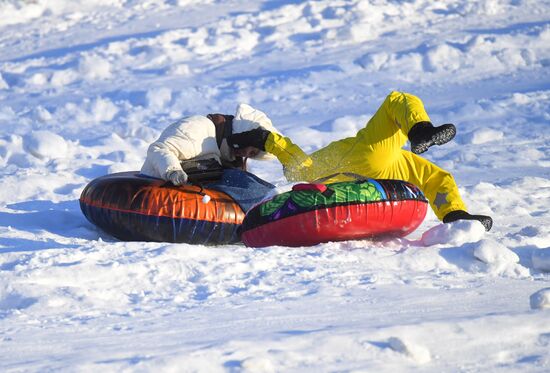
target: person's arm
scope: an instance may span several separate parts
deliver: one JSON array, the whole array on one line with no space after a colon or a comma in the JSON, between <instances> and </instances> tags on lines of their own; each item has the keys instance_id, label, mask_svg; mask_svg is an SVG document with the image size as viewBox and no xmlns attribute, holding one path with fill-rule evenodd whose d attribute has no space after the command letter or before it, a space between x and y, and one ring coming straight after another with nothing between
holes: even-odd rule
<instances>
[{"instance_id":1,"label":"person's arm","mask_svg":"<svg viewBox=\"0 0 550 373\"><path fill-rule=\"evenodd\" d=\"M283 166L285 177L290 181L310 181L316 179L319 175L314 174L313 160L300 147L293 143L290 139L275 132L271 132L263 128L259 127L252 130L231 135L228 139L229 146L234 149L238 149L250 146L269 153L275 156Z\"/></svg>"},{"instance_id":2,"label":"person's arm","mask_svg":"<svg viewBox=\"0 0 550 373\"><path fill-rule=\"evenodd\" d=\"M147 173L165 180L169 180L178 185L186 181L186 176L181 166L180 161L195 158L205 151L203 148L212 149L216 148L215 137L215 130L213 125L208 119L198 116L185 118L181 121L174 123L164 130L159 139L150 145L148 149L146 162L142 170L146 169ZM205 142L207 138L211 138L209 142Z\"/></svg>"},{"instance_id":3,"label":"person's arm","mask_svg":"<svg viewBox=\"0 0 550 373\"><path fill-rule=\"evenodd\" d=\"M161 178L165 180L170 181L175 185L181 185L187 181L187 176L181 166L180 159L185 159L186 157L182 155L181 147L192 147L192 144L188 141L181 141L184 139L178 139L177 144L179 145L175 145L173 139L168 138L163 141L158 141L150 145L147 154L147 159L150 165L154 167L157 175L160 175Z\"/></svg>"},{"instance_id":4,"label":"person's arm","mask_svg":"<svg viewBox=\"0 0 550 373\"><path fill-rule=\"evenodd\" d=\"M299 146L295 144L288 138L276 133L271 132L267 138L265 145L265 150L277 157L277 158L283 167L284 174L288 181L311 181L317 177L313 173L313 161Z\"/></svg>"}]
</instances>

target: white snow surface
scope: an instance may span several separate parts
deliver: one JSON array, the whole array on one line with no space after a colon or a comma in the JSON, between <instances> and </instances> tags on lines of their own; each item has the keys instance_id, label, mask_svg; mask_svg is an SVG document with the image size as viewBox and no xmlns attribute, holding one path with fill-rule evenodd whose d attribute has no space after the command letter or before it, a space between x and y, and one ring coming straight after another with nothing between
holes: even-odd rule
<instances>
[{"instance_id":1,"label":"white snow surface","mask_svg":"<svg viewBox=\"0 0 550 373\"><path fill-rule=\"evenodd\" d=\"M81 0L0 0L0 370L4 372L84 371L89 372L337 372L458 371L548 372L550 365L549 259L550 233L550 1L546 0L336 0L301 1ZM361 128L392 89L420 95L434 124L454 122L459 130L455 141L429 150L424 156L453 173L470 211L494 217L493 231L486 233L478 222L439 223L431 211L417 231L403 239L327 243L312 247L251 249L239 244L215 247L143 242L120 242L91 225L80 212L78 198L84 186L94 178L114 172L140 169L148 145L170 123L181 116L214 112L232 113L238 102L246 102L269 114L275 126L310 152ZM252 172L284 189L286 184L277 162L251 162Z\"/></svg>"},{"instance_id":2,"label":"white snow surface","mask_svg":"<svg viewBox=\"0 0 550 373\"><path fill-rule=\"evenodd\" d=\"M550 308L550 288L544 288L546 289L542 289L531 295L530 300L531 304L531 308L536 309L543 309Z\"/></svg>"}]
</instances>

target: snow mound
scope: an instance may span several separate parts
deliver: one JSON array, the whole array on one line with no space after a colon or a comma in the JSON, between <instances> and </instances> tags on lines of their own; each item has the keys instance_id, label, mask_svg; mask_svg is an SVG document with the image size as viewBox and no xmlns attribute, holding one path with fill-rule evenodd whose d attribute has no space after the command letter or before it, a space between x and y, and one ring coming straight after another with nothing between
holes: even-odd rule
<instances>
[{"instance_id":1,"label":"snow mound","mask_svg":"<svg viewBox=\"0 0 550 373\"><path fill-rule=\"evenodd\" d=\"M42 159L54 159L66 157L68 150L68 146L65 140L61 136L49 131L36 131L24 137L24 149L37 158Z\"/></svg>"},{"instance_id":2,"label":"snow mound","mask_svg":"<svg viewBox=\"0 0 550 373\"><path fill-rule=\"evenodd\" d=\"M488 128L483 128L478 130L477 130L472 133L470 139L470 143L476 145L487 143L489 142L501 140L504 136L502 131L495 130Z\"/></svg>"},{"instance_id":3,"label":"snow mound","mask_svg":"<svg viewBox=\"0 0 550 373\"><path fill-rule=\"evenodd\" d=\"M16 2L12 0L8 1L0 2L0 12L3 16L1 17L0 26L15 24L19 23L24 22L30 19L40 17L44 11L43 7L37 4L27 4L23 2Z\"/></svg>"},{"instance_id":4,"label":"snow mound","mask_svg":"<svg viewBox=\"0 0 550 373\"><path fill-rule=\"evenodd\" d=\"M4 80L2 75L0 72L0 90L4 89L8 89L9 87L8 83Z\"/></svg>"},{"instance_id":5,"label":"snow mound","mask_svg":"<svg viewBox=\"0 0 550 373\"><path fill-rule=\"evenodd\" d=\"M381 69L389 60L389 54L382 52L380 53L369 53L364 55L356 60L355 63L365 69L369 71L377 71Z\"/></svg>"},{"instance_id":6,"label":"snow mound","mask_svg":"<svg viewBox=\"0 0 550 373\"><path fill-rule=\"evenodd\" d=\"M487 265L486 271L490 274L497 275L504 275L512 277L528 277L530 273L528 269L519 264L520 259L517 254L500 243L496 241L488 239L484 239L477 243L474 248L473 253L474 257Z\"/></svg>"},{"instance_id":7,"label":"snow mound","mask_svg":"<svg viewBox=\"0 0 550 373\"><path fill-rule=\"evenodd\" d=\"M68 85L78 80L79 78L79 74L76 70L68 69L64 70L55 71L52 75L50 82L54 87L63 87Z\"/></svg>"},{"instance_id":8,"label":"snow mound","mask_svg":"<svg viewBox=\"0 0 550 373\"><path fill-rule=\"evenodd\" d=\"M172 98L172 91L168 88L154 88L156 89L149 90L146 95L147 100L149 107L155 109L160 110L164 109L167 104L169 103Z\"/></svg>"},{"instance_id":9,"label":"snow mound","mask_svg":"<svg viewBox=\"0 0 550 373\"><path fill-rule=\"evenodd\" d=\"M14 310L18 310L25 309L31 306L36 303L36 299L30 297L26 297L14 291L6 289L2 289L4 290L0 290L0 313Z\"/></svg>"},{"instance_id":10,"label":"snow mound","mask_svg":"<svg viewBox=\"0 0 550 373\"><path fill-rule=\"evenodd\" d=\"M96 55L86 55L80 62L79 67L79 71L82 76L89 80L102 80L111 78L112 74L112 67L110 62L100 56Z\"/></svg>"},{"instance_id":11,"label":"snow mound","mask_svg":"<svg viewBox=\"0 0 550 373\"><path fill-rule=\"evenodd\" d=\"M550 288L545 288L536 292L530 296L530 305L532 309L550 309Z\"/></svg>"},{"instance_id":12,"label":"snow mound","mask_svg":"<svg viewBox=\"0 0 550 373\"><path fill-rule=\"evenodd\" d=\"M550 248L545 248L547 249L537 249L533 250L531 257L533 266L536 269L543 271L550 271Z\"/></svg>"},{"instance_id":13,"label":"snow mound","mask_svg":"<svg viewBox=\"0 0 550 373\"><path fill-rule=\"evenodd\" d=\"M503 245L493 240L481 240L477 246L474 250L474 256L478 259L485 263L490 264L496 264L501 263L505 264L518 263L519 261L519 256L515 253Z\"/></svg>"},{"instance_id":14,"label":"snow mound","mask_svg":"<svg viewBox=\"0 0 550 373\"><path fill-rule=\"evenodd\" d=\"M467 272L478 274L485 274L494 277L519 278L530 278L530 269L520 264L520 258L516 253L500 243L492 239L483 239L476 242L470 243L465 243L459 246L451 246L439 248L439 253L447 262L456 266Z\"/></svg>"},{"instance_id":15,"label":"snow mound","mask_svg":"<svg viewBox=\"0 0 550 373\"><path fill-rule=\"evenodd\" d=\"M424 232L420 241L425 246L430 246L440 244L462 245L466 243L480 241L485 235L485 230L482 224L477 221L469 221L464 220L445 224L440 224Z\"/></svg>"},{"instance_id":16,"label":"snow mound","mask_svg":"<svg viewBox=\"0 0 550 373\"><path fill-rule=\"evenodd\" d=\"M62 15L60 14L72 13L72 18L79 17L79 12L85 10L93 10L94 8L111 6L119 8L124 1L118 0L68 0L64 1L40 0L25 1L13 0L4 0L0 2L0 14L2 14L0 21L0 26L20 24L43 16ZM60 23L59 27L63 26Z\"/></svg>"},{"instance_id":17,"label":"snow mound","mask_svg":"<svg viewBox=\"0 0 550 373\"><path fill-rule=\"evenodd\" d=\"M244 372L260 372L269 373L277 371L272 362L268 358L262 357L251 357L246 359L242 362L241 367Z\"/></svg>"},{"instance_id":18,"label":"snow mound","mask_svg":"<svg viewBox=\"0 0 550 373\"><path fill-rule=\"evenodd\" d=\"M368 116L363 115L361 116L346 116L335 119L332 124L332 132L336 133L341 138L350 136L354 136L365 124L369 120Z\"/></svg>"},{"instance_id":19,"label":"snow mound","mask_svg":"<svg viewBox=\"0 0 550 373\"><path fill-rule=\"evenodd\" d=\"M397 337L391 337L388 341L390 348L397 352L404 354L411 358L415 361L422 364L426 363L431 361L431 355L429 350L425 347L402 339Z\"/></svg>"},{"instance_id":20,"label":"snow mound","mask_svg":"<svg viewBox=\"0 0 550 373\"><path fill-rule=\"evenodd\" d=\"M426 55L427 62L429 71L453 71L458 70L461 66L461 62L462 53L457 49L445 44L436 47L428 51Z\"/></svg>"}]
</instances>

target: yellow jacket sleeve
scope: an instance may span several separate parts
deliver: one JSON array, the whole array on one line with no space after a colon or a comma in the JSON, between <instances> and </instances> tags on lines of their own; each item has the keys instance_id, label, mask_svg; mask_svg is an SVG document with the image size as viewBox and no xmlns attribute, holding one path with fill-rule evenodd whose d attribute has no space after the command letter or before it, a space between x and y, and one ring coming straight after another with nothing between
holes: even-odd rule
<instances>
[{"instance_id":1,"label":"yellow jacket sleeve","mask_svg":"<svg viewBox=\"0 0 550 373\"><path fill-rule=\"evenodd\" d=\"M290 139L279 134L272 132L268 137L265 146L265 150L277 157L277 158L283 167L285 177L290 181L307 181L312 180L310 173L313 162L311 158L298 146L293 143Z\"/></svg>"}]
</instances>

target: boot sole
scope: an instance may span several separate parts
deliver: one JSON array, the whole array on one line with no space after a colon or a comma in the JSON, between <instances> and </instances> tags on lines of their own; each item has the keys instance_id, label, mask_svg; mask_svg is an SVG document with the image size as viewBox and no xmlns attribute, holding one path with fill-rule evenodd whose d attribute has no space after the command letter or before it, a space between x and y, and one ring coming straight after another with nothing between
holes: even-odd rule
<instances>
[{"instance_id":1,"label":"boot sole","mask_svg":"<svg viewBox=\"0 0 550 373\"><path fill-rule=\"evenodd\" d=\"M437 145L442 145L450 141L455 137L456 133L456 127L452 124L442 125L441 131L440 129L430 140L417 144L411 146L411 151L416 154L421 154L428 150L430 146Z\"/></svg>"},{"instance_id":2,"label":"boot sole","mask_svg":"<svg viewBox=\"0 0 550 373\"><path fill-rule=\"evenodd\" d=\"M486 231L490 231L492 227L493 223L493 222L492 218L488 217L479 217L475 220L477 220L484 226Z\"/></svg>"}]
</instances>

